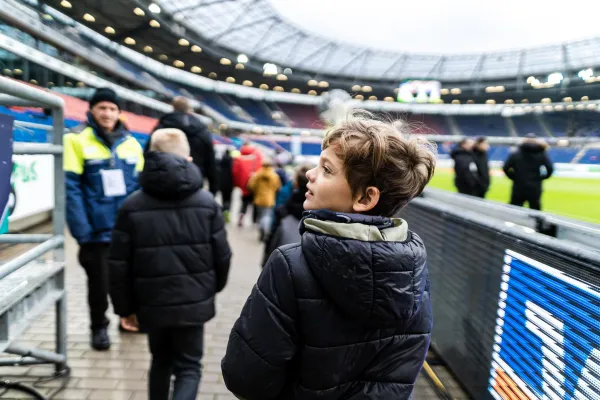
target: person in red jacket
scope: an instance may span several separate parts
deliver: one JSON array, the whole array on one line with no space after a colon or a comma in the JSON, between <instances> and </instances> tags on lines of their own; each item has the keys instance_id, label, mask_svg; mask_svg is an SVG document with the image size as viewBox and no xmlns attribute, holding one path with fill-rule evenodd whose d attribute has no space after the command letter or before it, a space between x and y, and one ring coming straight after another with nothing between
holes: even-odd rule
<instances>
[{"instance_id":1,"label":"person in red jacket","mask_svg":"<svg viewBox=\"0 0 600 400\"><path fill-rule=\"evenodd\" d=\"M234 159L232 167L233 182L235 186L240 188L242 192L242 205L238 222L238 226L242 226L244 217L247 211L249 205L253 203L253 195L250 191L247 186L251 176L262 166L262 155L258 149L248 144L244 144L240 149L240 156ZM254 213L254 218L256 217L256 213Z\"/></svg>"}]
</instances>

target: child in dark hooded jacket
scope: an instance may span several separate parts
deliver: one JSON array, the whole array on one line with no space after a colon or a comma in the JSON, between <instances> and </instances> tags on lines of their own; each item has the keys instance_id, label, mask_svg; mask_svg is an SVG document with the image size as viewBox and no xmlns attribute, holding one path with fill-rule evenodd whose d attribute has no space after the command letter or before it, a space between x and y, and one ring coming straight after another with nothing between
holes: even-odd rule
<instances>
[{"instance_id":1,"label":"child in dark hooded jacket","mask_svg":"<svg viewBox=\"0 0 600 400\"><path fill-rule=\"evenodd\" d=\"M231 332L222 370L225 384L237 397L249 400L373 399L384 400L410 399L429 347L432 322L429 278L424 244L418 235L409 230L406 221L394 217L409 201L420 194L433 175L435 166L435 156L430 145L423 140L403 137L401 125L384 123L363 117L356 116L331 128L325 136L318 166L307 173L308 183L304 209L308 210L300 224L301 242L281 247L273 252L268 261Z\"/></svg>"},{"instance_id":2,"label":"child in dark hooded jacket","mask_svg":"<svg viewBox=\"0 0 600 400\"><path fill-rule=\"evenodd\" d=\"M231 255L221 209L210 193L202 189L203 180L199 168L191 161L189 145L184 133L177 129L159 129L153 133L140 180L141 190L134 193L125 200L120 210L112 237L109 262L110 272L110 292L115 312L122 316L137 315L141 330L148 333L148 341L152 356L148 391L150 400L168 400L172 376L175 376L173 400L195 399L200 380L203 351L203 325L215 316L215 297L226 285Z\"/></svg>"}]
</instances>

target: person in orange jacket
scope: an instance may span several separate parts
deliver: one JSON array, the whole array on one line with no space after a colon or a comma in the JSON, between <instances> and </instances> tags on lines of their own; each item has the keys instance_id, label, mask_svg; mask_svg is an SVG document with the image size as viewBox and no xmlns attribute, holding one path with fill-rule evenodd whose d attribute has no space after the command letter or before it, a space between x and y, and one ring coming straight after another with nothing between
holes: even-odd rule
<instances>
[{"instance_id":1,"label":"person in orange jacket","mask_svg":"<svg viewBox=\"0 0 600 400\"><path fill-rule=\"evenodd\" d=\"M260 223L260 241L268 233L271 223L270 223L273 210L275 203L277 192L282 186L281 180L274 168L271 160L264 160L261 168L253 175L248 183L248 188L253 192L253 203L255 212L258 216Z\"/></svg>"}]
</instances>

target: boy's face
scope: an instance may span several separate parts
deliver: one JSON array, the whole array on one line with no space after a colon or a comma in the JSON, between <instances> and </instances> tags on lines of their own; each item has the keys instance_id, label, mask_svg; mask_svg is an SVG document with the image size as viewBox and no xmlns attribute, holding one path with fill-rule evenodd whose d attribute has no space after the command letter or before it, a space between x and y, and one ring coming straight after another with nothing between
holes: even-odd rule
<instances>
[{"instance_id":1,"label":"boy's face","mask_svg":"<svg viewBox=\"0 0 600 400\"><path fill-rule=\"evenodd\" d=\"M328 209L335 212L352 213L354 211L354 202L350 186L346 178L342 160L335 153L333 147L329 147L321 153L319 163L316 167L308 171L306 175L309 181L307 187L306 199L303 205L305 210Z\"/></svg>"}]
</instances>

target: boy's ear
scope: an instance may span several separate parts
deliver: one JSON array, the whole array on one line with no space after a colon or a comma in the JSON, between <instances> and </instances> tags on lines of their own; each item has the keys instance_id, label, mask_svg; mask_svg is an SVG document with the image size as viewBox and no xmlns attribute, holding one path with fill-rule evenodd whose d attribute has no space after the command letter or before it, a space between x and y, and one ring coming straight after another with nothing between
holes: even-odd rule
<instances>
[{"instance_id":1,"label":"boy's ear","mask_svg":"<svg viewBox=\"0 0 600 400\"><path fill-rule=\"evenodd\" d=\"M190 156L188 156L187 159L187 161L192 162L193 160L194 159Z\"/></svg>"},{"instance_id":2,"label":"boy's ear","mask_svg":"<svg viewBox=\"0 0 600 400\"><path fill-rule=\"evenodd\" d=\"M358 213L364 213L369 211L377 205L380 198L380 192L378 188L374 186L370 186L365 190L363 194L359 195L355 200L353 206L353 210Z\"/></svg>"}]
</instances>

